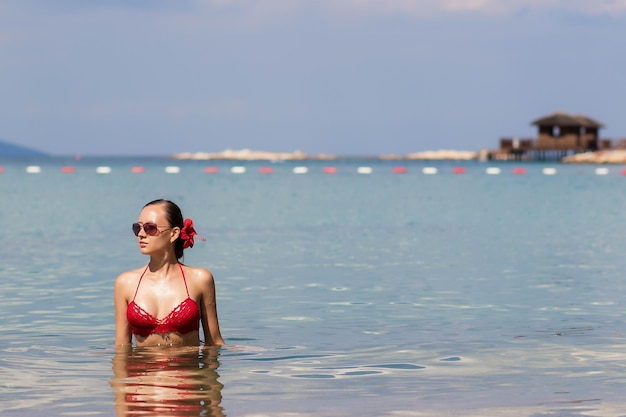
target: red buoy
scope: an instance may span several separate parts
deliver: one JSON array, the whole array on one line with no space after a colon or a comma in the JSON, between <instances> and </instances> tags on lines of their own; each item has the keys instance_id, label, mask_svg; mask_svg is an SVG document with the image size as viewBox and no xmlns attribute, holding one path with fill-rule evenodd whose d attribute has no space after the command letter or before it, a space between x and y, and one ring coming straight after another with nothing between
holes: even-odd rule
<instances>
[{"instance_id":1,"label":"red buoy","mask_svg":"<svg viewBox=\"0 0 626 417\"><path fill-rule=\"evenodd\" d=\"M213 174L218 172L219 171L218 167L212 166L207 166L209 167L205 167L204 172L206 173Z\"/></svg>"},{"instance_id":2,"label":"red buoy","mask_svg":"<svg viewBox=\"0 0 626 417\"><path fill-rule=\"evenodd\" d=\"M467 170L463 167L454 167L453 169L453 173L456 174L464 174L466 171Z\"/></svg>"},{"instance_id":3,"label":"red buoy","mask_svg":"<svg viewBox=\"0 0 626 417\"><path fill-rule=\"evenodd\" d=\"M131 172L134 173L143 173L145 170L146 169L142 166L135 166L131 168Z\"/></svg>"},{"instance_id":4,"label":"red buoy","mask_svg":"<svg viewBox=\"0 0 626 417\"><path fill-rule=\"evenodd\" d=\"M337 168L335 167L330 167L328 166L323 168L323 172L327 174L333 174L337 173Z\"/></svg>"},{"instance_id":5,"label":"red buoy","mask_svg":"<svg viewBox=\"0 0 626 417\"><path fill-rule=\"evenodd\" d=\"M403 174L407 173L407 168L402 166L398 166L393 168L393 173L399 174Z\"/></svg>"},{"instance_id":6,"label":"red buoy","mask_svg":"<svg viewBox=\"0 0 626 417\"><path fill-rule=\"evenodd\" d=\"M263 174L269 174L273 172L273 169L270 167L261 167L259 170L260 173Z\"/></svg>"},{"instance_id":7,"label":"red buoy","mask_svg":"<svg viewBox=\"0 0 626 417\"><path fill-rule=\"evenodd\" d=\"M513 174L517 175L521 175L526 174L526 169L524 168L518 167L513 169Z\"/></svg>"},{"instance_id":8,"label":"red buoy","mask_svg":"<svg viewBox=\"0 0 626 417\"><path fill-rule=\"evenodd\" d=\"M60 170L64 173L73 173L75 172L75 168L72 166L65 166Z\"/></svg>"}]
</instances>

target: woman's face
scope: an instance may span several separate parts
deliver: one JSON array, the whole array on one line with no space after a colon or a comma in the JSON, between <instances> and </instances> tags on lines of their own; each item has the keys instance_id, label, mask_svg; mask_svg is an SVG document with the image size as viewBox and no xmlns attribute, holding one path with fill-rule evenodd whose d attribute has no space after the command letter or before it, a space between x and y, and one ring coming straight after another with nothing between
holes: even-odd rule
<instances>
[{"instance_id":1,"label":"woman's face","mask_svg":"<svg viewBox=\"0 0 626 417\"><path fill-rule=\"evenodd\" d=\"M143 208L139 215L137 222L141 226L147 225L148 233L145 228L141 227L137 235L138 242L141 253L149 255L157 252L173 250L173 245L179 233L179 228L172 227L168 222L162 205L158 204L154 204ZM158 229L151 228L152 225L156 225ZM153 230L154 236L149 232Z\"/></svg>"}]
</instances>

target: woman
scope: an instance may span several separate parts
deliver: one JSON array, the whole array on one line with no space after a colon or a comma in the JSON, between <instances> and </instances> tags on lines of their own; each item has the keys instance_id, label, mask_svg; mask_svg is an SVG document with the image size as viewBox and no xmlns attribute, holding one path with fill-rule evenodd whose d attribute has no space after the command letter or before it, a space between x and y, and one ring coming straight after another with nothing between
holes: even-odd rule
<instances>
[{"instance_id":1,"label":"woman","mask_svg":"<svg viewBox=\"0 0 626 417\"><path fill-rule=\"evenodd\" d=\"M146 204L139 215L138 221L131 226L136 235L141 253L151 256L147 266L120 274L116 279L114 290L116 325L115 346L130 346L134 334L136 347L151 346L196 346L200 345L199 324L201 320L205 346L225 344L220 333L216 307L215 288L212 274L204 268L192 268L179 262L185 248L193 247L195 233L191 219L184 220L180 208L172 201L159 199Z\"/></svg>"}]
</instances>

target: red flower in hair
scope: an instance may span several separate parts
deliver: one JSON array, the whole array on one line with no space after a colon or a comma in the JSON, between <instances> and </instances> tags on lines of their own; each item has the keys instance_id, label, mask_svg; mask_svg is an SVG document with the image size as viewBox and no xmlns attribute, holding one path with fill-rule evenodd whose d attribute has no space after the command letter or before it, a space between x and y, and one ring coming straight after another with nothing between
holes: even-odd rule
<instances>
[{"instance_id":1,"label":"red flower in hair","mask_svg":"<svg viewBox=\"0 0 626 417\"><path fill-rule=\"evenodd\" d=\"M191 219L185 219L184 224L181 230L181 234L180 236L183 241L183 248L193 247L194 243L194 236L198 234L193 227L193 223ZM197 237L201 240L207 240L201 237Z\"/></svg>"}]
</instances>

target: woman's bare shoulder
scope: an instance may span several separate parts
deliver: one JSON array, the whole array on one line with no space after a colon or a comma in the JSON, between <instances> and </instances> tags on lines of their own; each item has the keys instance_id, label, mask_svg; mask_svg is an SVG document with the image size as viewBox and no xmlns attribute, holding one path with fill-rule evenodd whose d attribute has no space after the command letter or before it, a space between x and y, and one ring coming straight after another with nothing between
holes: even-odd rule
<instances>
[{"instance_id":1,"label":"woman's bare shoulder","mask_svg":"<svg viewBox=\"0 0 626 417\"><path fill-rule=\"evenodd\" d=\"M194 284L204 286L202 285L212 284L214 279L212 273L208 269L199 267L195 267L185 266L185 274L191 279Z\"/></svg>"},{"instance_id":2,"label":"woman's bare shoulder","mask_svg":"<svg viewBox=\"0 0 626 417\"><path fill-rule=\"evenodd\" d=\"M143 267L123 272L118 275L115 281L116 285L122 285L122 286L136 283L144 269Z\"/></svg>"}]
</instances>

